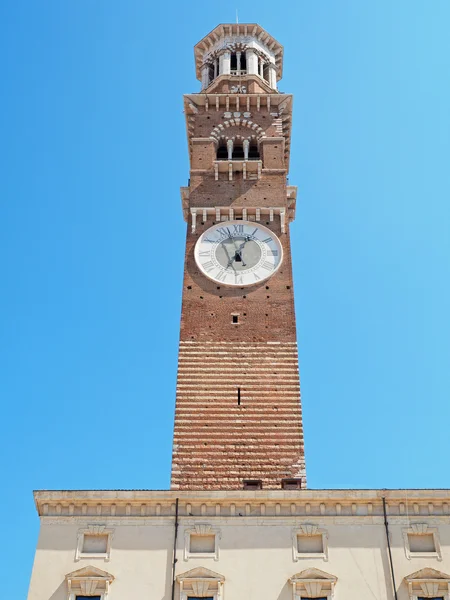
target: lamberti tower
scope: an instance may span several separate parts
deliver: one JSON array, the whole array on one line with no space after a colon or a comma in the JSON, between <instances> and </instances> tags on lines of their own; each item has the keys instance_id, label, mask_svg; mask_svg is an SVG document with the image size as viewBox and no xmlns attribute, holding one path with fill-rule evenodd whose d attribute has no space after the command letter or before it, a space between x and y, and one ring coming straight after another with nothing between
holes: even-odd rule
<instances>
[{"instance_id":1,"label":"lamberti tower","mask_svg":"<svg viewBox=\"0 0 450 600\"><path fill-rule=\"evenodd\" d=\"M404 490L306 489L289 230L295 215L296 188L287 184L293 97L276 89L282 74L282 47L259 25L226 24L218 26L195 47L197 74L202 83L201 92L184 96L190 163L189 185L182 189L182 205L187 227L171 489L41 490L33 493L41 523L28 600L403 600L450 600L450 490ZM92 448L80 468L100 469L114 440L109 440L106 421L92 420L88 423L109 442ZM332 450L337 438L330 433L324 444ZM129 460L142 460L132 447ZM152 482L144 459L141 466Z\"/></svg>"},{"instance_id":2,"label":"lamberti tower","mask_svg":"<svg viewBox=\"0 0 450 600\"><path fill-rule=\"evenodd\" d=\"M282 76L283 47L257 24L229 24L218 26L195 46L196 72L202 86L201 92L184 96L190 165L189 185L181 190L183 213L188 224L185 261L171 489L221 489L305 487L305 473L289 226L295 215L296 188L287 184L293 96L277 91L277 82Z\"/></svg>"}]
</instances>

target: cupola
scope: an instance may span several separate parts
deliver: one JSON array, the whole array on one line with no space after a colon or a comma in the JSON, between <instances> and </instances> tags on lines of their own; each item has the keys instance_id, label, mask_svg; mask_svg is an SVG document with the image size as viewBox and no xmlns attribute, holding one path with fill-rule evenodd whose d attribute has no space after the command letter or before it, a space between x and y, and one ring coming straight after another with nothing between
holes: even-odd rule
<instances>
[{"instance_id":1,"label":"cupola","mask_svg":"<svg viewBox=\"0 0 450 600\"><path fill-rule=\"evenodd\" d=\"M282 76L282 65L283 47L258 24L239 24L220 24L195 46L196 74L202 85L202 91L220 91L228 93L264 93L277 91L277 82Z\"/></svg>"}]
</instances>

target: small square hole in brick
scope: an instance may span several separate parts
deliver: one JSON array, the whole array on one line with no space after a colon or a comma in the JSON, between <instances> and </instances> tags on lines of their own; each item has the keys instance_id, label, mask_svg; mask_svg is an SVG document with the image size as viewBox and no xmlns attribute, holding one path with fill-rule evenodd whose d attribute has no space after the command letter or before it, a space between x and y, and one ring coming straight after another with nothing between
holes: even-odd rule
<instances>
[{"instance_id":1,"label":"small square hole in brick","mask_svg":"<svg viewBox=\"0 0 450 600\"><path fill-rule=\"evenodd\" d=\"M232 315L232 323L234 324L238 324L238 315Z\"/></svg>"}]
</instances>

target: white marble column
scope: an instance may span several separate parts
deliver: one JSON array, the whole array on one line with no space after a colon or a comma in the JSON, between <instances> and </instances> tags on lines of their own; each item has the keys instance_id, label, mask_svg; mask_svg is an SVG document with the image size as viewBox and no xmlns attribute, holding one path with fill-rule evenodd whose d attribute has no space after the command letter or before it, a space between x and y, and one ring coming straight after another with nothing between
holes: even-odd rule
<instances>
[{"instance_id":1,"label":"white marble column","mask_svg":"<svg viewBox=\"0 0 450 600\"><path fill-rule=\"evenodd\" d=\"M201 72L202 74L202 89L206 89L208 87L209 81L209 69L208 65L203 65Z\"/></svg>"},{"instance_id":2,"label":"white marble column","mask_svg":"<svg viewBox=\"0 0 450 600\"><path fill-rule=\"evenodd\" d=\"M241 68L241 53L239 50L237 53L236 51L237 65L237 70L238 74L240 74Z\"/></svg>"},{"instance_id":3,"label":"white marble column","mask_svg":"<svg viewBox=\"0 0 450 600\"><path fill-rule=\"evenodd\" d=\"M227 140L227 146L228 156L228 160L232 160L233 146L233 140L229 139L231 140Z\"/></svg>"},{"instance_id":4,"label":"white marble column","mask_svg":"<svg viewBox=\"0 0 450 600\"><path fill-rule=\"evenodd\" d=\"M269 68L269 84L271 88L276 90L277 88L276 67L273 63L270 63Z\"/></svg>"},{"instance_id":5,"label":"white marble column","mask_svg":"<svg viewBox=\"0 0 450 600\"><path fill-rule=\"evenodd\" d=\"M250 144L248 139L244 139L243 142L244 160L247 161L248 159L249 150L249 146Z\"/></svg>"},{"instance_id":6,"label":"white marble column","mask_svg":"<svg viewBox=\"0 0 450 600\"><path fill-rule=\"evenodd\" d=\"M249 48L246 50L247 72L249 74L258 74L258 57L255 52L253 48Z\"/></svg>"},{"instance_id":7,"label":"white marble column","mask_svg":"<svg viewBox=\"0 0 450 600\"><path fill-rule=\"evenodd\" d=\"M225 74L230 74L231 66L231 54L228 50L222 54L222 73Z\"/></svg>"}]
</instances>

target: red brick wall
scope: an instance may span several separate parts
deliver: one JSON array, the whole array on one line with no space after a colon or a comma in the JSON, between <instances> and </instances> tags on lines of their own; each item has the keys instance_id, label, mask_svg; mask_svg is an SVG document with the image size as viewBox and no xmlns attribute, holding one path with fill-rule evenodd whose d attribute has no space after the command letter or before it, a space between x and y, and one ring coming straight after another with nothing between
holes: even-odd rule
<instances>
[{"instance_id":1,"label":"red brick wall","mask_svg":"<svg viewBox=\"0 0 450 600\"><path fill-rule=\"evenodd\" d=\"M241 489L244 479L261 479L265 488L280 489L282 478L305 477L305 470L289 232L281 233L280 215L275 215L273 222L263 213L260 221L278 236L283 246L284 258L279 270L269 279L257 285L243 288L232 288L210 281L199 271L194 258L194 246L200 235L216 222L210 213L205 223L201 211L197 213L197 226L194 234L188 225L183 292L172 471L172 489ZM190 207L234 207L239 217L241 207L287 207L283 139L264 144L264 166L281 169L278 173L264 173L259 180L244 180L241 174L234 174L232 182L224 175L216 182L213 169L215 154L208 136L212 128L223 120L223 111L201 111L196 114L190 136L196 139L191 145ZM263 126L268 137L279 136L269 112L262 110L251 117ZM232 314L239 314L239 324L232 324ZM249 131L243 128L243 136Z\"/></svg>"}]
</instances>

